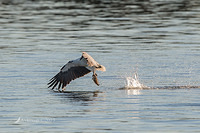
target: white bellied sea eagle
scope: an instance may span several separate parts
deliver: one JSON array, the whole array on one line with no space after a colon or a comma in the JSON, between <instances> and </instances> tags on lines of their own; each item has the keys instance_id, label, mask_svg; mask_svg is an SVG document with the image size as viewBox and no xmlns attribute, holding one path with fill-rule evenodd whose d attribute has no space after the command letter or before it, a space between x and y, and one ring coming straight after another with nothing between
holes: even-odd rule
<instances>
[{"instance_id":1,"label":"white bellied sea eagle","mask_svg":"<svg viewBox=\"0 0 200 133\"><path fill-rule=\"evenodd\" d=\"M61 68L59 73L57 74L51 79L50 80L48 84L49 85L48 88L52 88L52 90L57 86L58 86L58 90L60 93L60 86L62 89L62 91L64 91L67 84L69 84L72 80L76 80L75 79L83 76L91 72L92 71L93 73L92 78L95 83L99 86L99 83L97 77L96 70L102 71L106 71L106 68L102 65L101 65L94 60L90 55L85 52L82 52L82 56L79 58L75 60L72 60L70 61Z\"/></svg>"}]
</instances>

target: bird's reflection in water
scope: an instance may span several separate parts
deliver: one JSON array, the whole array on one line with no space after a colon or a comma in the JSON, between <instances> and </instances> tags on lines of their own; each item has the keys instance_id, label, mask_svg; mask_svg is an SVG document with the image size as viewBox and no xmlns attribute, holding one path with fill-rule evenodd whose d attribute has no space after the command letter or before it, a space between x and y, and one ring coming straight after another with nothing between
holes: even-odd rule
<instances>
[{"instance_id":1,"label":"bird's reflection in water","mask_svg":"<svg viewBox=\"0 0 200 133\"><path fill-rule=\"evenodd\" d=\"M104 93L100 91L65 91L61 93L57 92L59 91L54 91L54 92L59 94L59 96L62 96L60 97L68 99L73 102L86 101L94 101L96 96L97 98L99 94L100 93Z\"/></svg>"}]
</instances>

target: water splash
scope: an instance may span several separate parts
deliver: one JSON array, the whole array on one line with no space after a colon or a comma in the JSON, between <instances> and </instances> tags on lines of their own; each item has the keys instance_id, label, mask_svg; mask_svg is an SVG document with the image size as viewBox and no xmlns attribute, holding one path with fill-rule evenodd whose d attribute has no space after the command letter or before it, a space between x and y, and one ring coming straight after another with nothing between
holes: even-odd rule
<instances>
[{"instance_id":1,"label":"water splash","mask_svg":"<svg viewBox=\"0 0 200 133\"><path fill-rule=\"evenodd\" d=\"M134 77L126 77L126 83L125 88L128 89L141 89L146 88L148 87L139 82L138 76L136 72L135 72L133 76Z\"/></svg>"},{"instance_id":2,"label":"water splash","mask_svg":"<svg viewBox=\"0 0 200 133\"><path fill-rule=\"evenodd\" d=\"M125 86L121 88L118 89L123 90L123 89L127 90L131 90L127 92L129 95L137 94L139 91L136 90L141 89L189 89L196 88L200 89L200 86L183 85L179 86L164 86L150 87L146 86L141 83L140 82L138 78L137 72L134 72L133 76L131 76L125 77L126 81Z\"/></svg>"}]
</instances>

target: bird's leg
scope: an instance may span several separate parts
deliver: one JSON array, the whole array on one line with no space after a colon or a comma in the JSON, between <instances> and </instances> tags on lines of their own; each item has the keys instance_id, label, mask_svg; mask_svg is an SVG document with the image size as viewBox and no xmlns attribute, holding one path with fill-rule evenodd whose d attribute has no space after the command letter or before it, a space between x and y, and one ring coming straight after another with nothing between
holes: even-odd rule
<instances>
[{"instance_id":1,"label":"bird's leg","mask_svg":"<svg viewBox=\"0 0 200 133\"><path fill-rule=\"evenodd\" d=\"M96 71L96 69L93 69L93 76L97 76Z\"/></svg>"}]
</instances>

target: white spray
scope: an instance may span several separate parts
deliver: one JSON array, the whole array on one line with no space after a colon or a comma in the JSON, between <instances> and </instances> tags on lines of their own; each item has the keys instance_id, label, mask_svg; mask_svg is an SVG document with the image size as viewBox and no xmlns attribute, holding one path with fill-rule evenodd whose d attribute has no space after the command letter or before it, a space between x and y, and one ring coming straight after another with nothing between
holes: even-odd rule
<instances>
[{"instance_id":1,"label":"white spray","mask_svg":"<svg viewBox=\"0 0 200 133\"><path fill-rule=\"evenodd\" d=\"M141 89L147 87L145 86L144 85L140 83L138 78L137 73L134 73L133 77L126 77L126 83L125 88L131 88L129 89L134 88L132 89L136 88Z\"/></svg>"}]
</instances>

